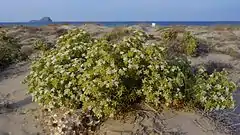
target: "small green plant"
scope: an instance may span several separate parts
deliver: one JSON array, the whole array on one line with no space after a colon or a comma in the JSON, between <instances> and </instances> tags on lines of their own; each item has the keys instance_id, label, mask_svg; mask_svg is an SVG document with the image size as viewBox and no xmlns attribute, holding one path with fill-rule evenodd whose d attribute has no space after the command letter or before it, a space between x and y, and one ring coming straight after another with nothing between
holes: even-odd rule
<instances>
[{"instance_id":1,"label":"small green plant","mask_svg":"<svg viewBox=\"0 0 240 135\"><path fill-rule=\"evenodd\" d=\"M167 42L176 41L176 40L178 36L178 32L173 29L169 29L171 30L167 30L163 32L162 38L165 42L166 43Z\"/></svg>"},{"instance_id":2,"label":"small green plant","mask_svg":"<svg viewBox=\"0 0 240 135\"><path fill-rule=\"evenodd\" d=\"M233 96L230 94L235 89L230 81L227 80L225 74L218 73L208 76L207 74L197 73L196 77L192 71L189 60L185 57L168 57L166 48L156 44L148 44L149 35L141 31L131 30L131 35L116 43L111 42L105 39L94 39L86 32L80 29L76 29L60 37L57 42L56 48L50 50L43 54L41 58L33 62L30 73L26 79L28 86L28 92L33 95L33 100L46 107L55 108L61 107L75 109L92 110L96 116L100 118L105 117L112 116L137 102L145 102L150 103L158 107L162 105L177 107L189 103L196 104L201 103L204 109L214 109L218 106L206 106L200 99L203 97L209 99L213 97L214 92L209 92L208 95L197 95L205 91L216 91L215 87L218 83L229 90L227 97ZM226 102L219 102L219 100L208 100L212 104L220 104L220 106L232 107L232 100L226 99ZM222 89L218 91L221 95L225 95L227 89ZM213 82L215 75L221 80ZM215 86L206 90L207 85ZM202 79L207 77L211 79L207 81Z\"/></svg>"},{"instance_id":3,"label":"small green plant","mask_svg":"<svg viewBox=\"0 0 240 135\"><path fill-rule=\"evenodd\" d=\"M192 35L191 34L190 32L185 32L182 39L181 48L183 53L190 56L195 54L197 47L197 42L196 38Z\"/></svg>"}]
</instances>

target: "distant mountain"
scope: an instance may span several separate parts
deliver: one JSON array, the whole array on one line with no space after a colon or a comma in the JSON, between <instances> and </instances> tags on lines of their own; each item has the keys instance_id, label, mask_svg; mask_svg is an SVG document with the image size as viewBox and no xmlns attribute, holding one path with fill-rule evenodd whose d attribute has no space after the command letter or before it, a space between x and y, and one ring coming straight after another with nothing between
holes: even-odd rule
<instances>
[{"instance_id":1,"label":"distant mountain","mask_svg":"<svg viewBox=\"0 0 240 135\"><path fill-rule=\"evenodd\" d=\"M39 20L32 20L29 22L53 22L51 18L49 17L44 17Z\"/></svg>"}]
</instances>

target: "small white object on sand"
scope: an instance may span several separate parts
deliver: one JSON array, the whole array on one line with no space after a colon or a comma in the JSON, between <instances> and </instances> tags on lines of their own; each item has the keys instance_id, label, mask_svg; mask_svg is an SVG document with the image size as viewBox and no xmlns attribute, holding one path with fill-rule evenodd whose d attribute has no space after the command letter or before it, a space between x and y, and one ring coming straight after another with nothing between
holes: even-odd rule
<instances>
[{"instance_id":1,"label":"small white object on sand","mask_svg":"<svg viewBox=\"0 0 240 135\"><path fill-rule=\"evenodd\" d=\"M155 27L156 25L156 23L152 23L152 27Z\"/></svg>"}]
</instances>

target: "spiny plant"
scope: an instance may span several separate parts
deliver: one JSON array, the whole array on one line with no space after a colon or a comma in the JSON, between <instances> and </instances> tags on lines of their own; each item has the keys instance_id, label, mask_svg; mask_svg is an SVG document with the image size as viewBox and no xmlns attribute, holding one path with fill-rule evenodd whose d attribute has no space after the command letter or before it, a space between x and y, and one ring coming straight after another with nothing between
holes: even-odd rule
<instances>
[{"instance_id":1,"label":"spiny plant","mask_svg":"<svg viewBox=\"0 0 240 135\"><path fill-rule=\"evenodd\" d=\"M34 100L45 107L56 108L62 107L66 108L75 109L92 110L98 118L113 116L124 108L129 107L137 102L145 102L150 103L158 107L161 105L172 106L182 106L182 104L189 104L200 105L206 110L218 109L216 103L227 108L230 107L235 103L230 99L235 88L235 84L228 80L224 72L215 72L211 75L205 74L205 72L197 72L197 76L192 70L189 60L185 57L173 57L169 58L166 54L166 48L157 44L148 44L149 35L141 31L132 30L130 36L117 43L113 43L105 39L94 39L85 30L77 29L69 32L58 39L56 48L50 50L32 64L30 73L27 77L25 81L28 85L28 92L33 95ZM226 98L227 102L222 102L218 96L216 100L211 100L214 96L219 93ZM216 81L217 77L221 81ZM218 88L218 84L223 87ZM200 99L208 99L203 101Z\"/></svg>"}]
</instances>

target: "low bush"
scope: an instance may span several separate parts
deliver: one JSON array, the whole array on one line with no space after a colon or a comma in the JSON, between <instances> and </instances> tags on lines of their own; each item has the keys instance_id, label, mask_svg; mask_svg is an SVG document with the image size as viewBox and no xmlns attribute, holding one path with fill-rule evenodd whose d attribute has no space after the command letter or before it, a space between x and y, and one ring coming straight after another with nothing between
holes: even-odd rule
<instances>
[{"instance_id":1,"label":"low bush","mask_svg":"<svg viewBox=\"0 0 240 135\"><path fill-rule=\"evenodd\" d=\"M20 48L21 50L21 46L18 44L17 40L12 37L8 36L7 36L5 32L0 32L0 69L2 69L6 67L11 64L16 62L27 58L27 56L26 55L21 53Z\"/></svg>"},{"instance_id":2,"label":"low bush","mask_svg":"<svg viewBox=\"0 0 240 135\"><path fill-rule=\"evenodd\" d=\"M172 29L166 31L164 31L162 35L162 39L164 43L164 45L168 48L169 52L169 54L184 54L188 56L192 56L196 55L197 49L199 44L197 39L189 32L184 31L184 32L181 33L176 30ZM184 35L181 37L179 37L179 34Z\"/></svg>"},{"instance_id":3,"label":"low bush","mask_svg":"<svg viewBox=\"0 0 240 135\"><path fill-rule=\"evenodd\" d=\"M182 39L182 43L180 45L182 46L179 48L183 49L180 51L183 52L185 54L190 56L195 54L196 52L197 47L197 43L198 43L196 38L189 32L185 32Z\"/></svg>"},{"instance_id":4,"label":"low bush","mask_svg":"<svg viewBox=\"0 0 240 135\"><path fill-rule=\"evenodd\" d=\"M177 107L189 104L194 106L199 105L206 110L212 110L222 108L228 108L233 106L232 93L236 88L235 84L227 79L225 72L215 72L209 75L205 71L193 72L190 63L186 57L168 57L166 48L157 44L148 44L149 35L141 31L131 31L131 36L125 38L121 41L117 43L113 43L105 39L94 39L86 32L80 29L76 29L60 37L57 42L56 48L48 51L40 58L33 62L30 73L26 79L28 85L29 93L33 95L33 100L46 107L55 108L62 107L74 109L92 110L96 116L100 118L104 117L113 116L124 108L129 107L135 103L146 102L158 107L162 105L173 107Z\"/></svg>"},{"instance_id":5,"label":"low bush","mask_svg":"<svg viewBox=\"0 0 240 135\"><path fill-rule=\"evenodd\" d=\"M172 29L168 30L167 30L162 33L162 37L163 41L168 42L172 41L176 41L176 40L178 36L178 32L176 30Z\"/></svg>"}]
</instances>

